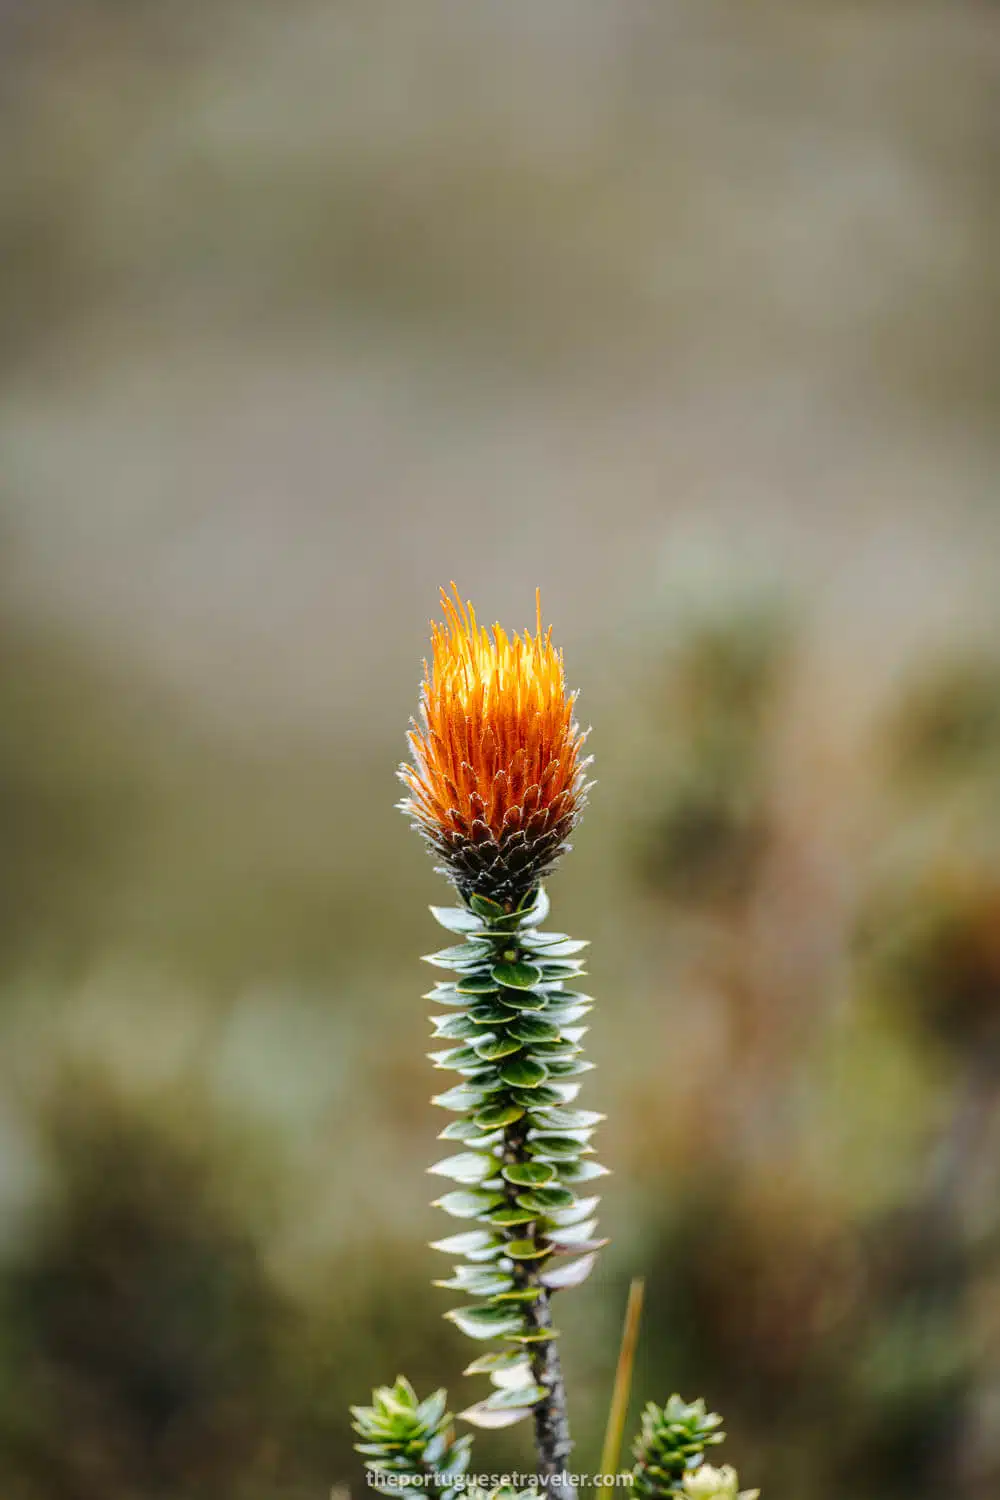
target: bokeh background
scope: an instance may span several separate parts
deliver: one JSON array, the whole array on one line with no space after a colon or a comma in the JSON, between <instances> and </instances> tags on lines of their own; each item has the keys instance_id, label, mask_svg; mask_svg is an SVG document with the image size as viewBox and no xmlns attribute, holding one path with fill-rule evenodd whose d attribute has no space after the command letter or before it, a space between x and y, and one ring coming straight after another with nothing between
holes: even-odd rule
<instances>
[{"instance_id":1,"label":"bokeh background","mask_svg":"<svg viewBox=\"0 0 1000 1500\"><path fill-rule=\"evenodd\" d=\"M656 3L286 1L6 0L0 7L0 577L0 1472L5 1500L304 1500L343 1485L364 1494L345 1407L400 1371L468 1402L467 1343L443 1321L429 1163L438 1152L421 953L437 943L426 906L443 888L392 803L438 585L454 577L485 617L530 624L538 584L592 730L599 783L573 856L551 884L559 927L593 938L593 1074L584 1102L606 1109L608 1253L562 1311L579 1467L595 1467L628 1277L648 1279L636 1398L703 1394L727 1416L729 1455L770 1500L985 1500L1000 1490L1000 656L998 121L1000 12L985 0L662 0ZM479 1439L483 1467L530 1460L519 1429Z\"/></svg>"}]
</instances>

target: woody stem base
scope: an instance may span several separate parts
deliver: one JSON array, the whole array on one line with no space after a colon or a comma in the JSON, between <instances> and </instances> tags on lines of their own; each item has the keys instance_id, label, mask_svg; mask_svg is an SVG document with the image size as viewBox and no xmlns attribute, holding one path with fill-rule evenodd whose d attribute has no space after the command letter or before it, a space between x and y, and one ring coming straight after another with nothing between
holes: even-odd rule
<instances>
[{"instance_id":1,"label":"woody stem base","mask_svg":"<svg viewBox=\"0 0 1000 1500\"><path fill-rule=\"evenodd\" d=\"M533 1408L538 1477L549 1485L554 1478L559 1478L558 1493L567 1500L576 1500L576 1491L567 1479L567 1463L573 1446L570 1434L565 1387L558 1344L552 1316L550 1292L538 1283L537 1261L531 1260L519 1270L517 1279L522 1286L538 1287L538 1296L525 1307L525 1330L540 1336L547 1332L551 1335L532 1343L531 1368L536 1385L547 1387L548 1395ZM524 1121L519 1121L504 1131L504 1159L521 1164L527 1160ZM527 1236L537 1244L540 1240L538 1223L529 1226ZM514 1189L508 1184L507 1193L509 1201L514 1202Z\"/></svg>"},{"instance_id":2,"label":"woody stem base","mask_svg":"<svg viewBox=\"0 0 1000 1500\"><path fill-rule=\"evenodd\" d=\"M557 1493L566 1500L576 1500L576 1491L567 1481L567 1464L572 1447L560 1355L557 1341L553 1338L536 1345L531 1361L534 1380L548 1388L548 1396L534 1408L535 1441L539 1476L548 1483L558 1475L560 1481ZM549 1294L543 1291L537 1300L529 1306L528 1321L540 1332L553 1327Z\"/></svg>"}]
</instances>

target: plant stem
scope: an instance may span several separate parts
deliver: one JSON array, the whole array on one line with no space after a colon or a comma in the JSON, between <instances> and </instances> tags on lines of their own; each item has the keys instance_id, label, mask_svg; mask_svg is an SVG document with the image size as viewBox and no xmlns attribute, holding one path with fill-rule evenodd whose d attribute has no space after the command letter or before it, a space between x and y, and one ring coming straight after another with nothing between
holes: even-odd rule
<instances>
[{"instance_id":1,"label":"plant stem","mask_svg":"<svg viewBox=\"0 0 1000 1500\"><path fill-rule=\"evenodd\" d=\"M534 1410L535 1439L539 1475L548 1482L559 1475L558 1494L565 1500L576 1500L576 1491L567 1481L567 1463L572 1447L569 1427L565 1386L557 1340L553 1338L534 1345L531 1361L534 1379L548 1388L548 1395ZM528 1322L539 1331L552 1327L550 1294L543 1290L537 1300L528 1307Z\"/></svg>"},{"instance_id":2,"label":"plant stem","mask_svg":"<svg viewBox=\"0 0 1000 1500\"><path fill-rule=\"evenodd\" d=\"M619 1356L601 1459L601 1473L605 1475L617 1472L619 1465L641 1317L645 1281L636 1277L631 1282L625 1316Z\"/></svg>"},{"instance_id":3,"label":"plant stem","mask_svg":"<svg viewBox=\"0 0 1000 1500\"><path fill-rule=\"evenodd\" d=\"M576 1500L576 1491L567 1481L567 1462L573 1445L570 1435L565 1388L557 1339L553 1336L533 1343L529 1347L532 1372L536 1382L547 1387L548 1395L534 1407L535 1442L539 1477L548 1483L559 1476L558 1494L565 1500ZM539 1288L537 1299L525 1305L525 1322L531 1330L538 1333L553 1329L550 1292L539 1284L538 1260L521 1265L518 1274L520 1286ZM531 1160L525 1148L524 1120L507 1127L505 1133L504 1158L512 1163ZM536 1243L541 1242L538 1222L528 1225L522 1232ZM508 1185L508 1196L512 1203L516 1190Z\"/></svg>"}]
</instances>

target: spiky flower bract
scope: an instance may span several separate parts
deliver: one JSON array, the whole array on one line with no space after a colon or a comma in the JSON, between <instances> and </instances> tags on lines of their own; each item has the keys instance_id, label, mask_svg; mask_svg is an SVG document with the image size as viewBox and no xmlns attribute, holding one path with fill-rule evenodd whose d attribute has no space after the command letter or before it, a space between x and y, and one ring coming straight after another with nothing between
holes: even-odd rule
<instances>
[{"instance_id":1,"label":"spiky flower bract","mask_svg":"<svg viewBox=\"0 0 1000 1500\"><path fill-rule=\"evenodd\" d=\"M574 718L575 694L566 691L562 653L552 645L551 628L543 631L540 602L536 594L536 632L509 636L497 623L490 632L478 623L472 603L463 604L453 583L454 600L441 590L444 623L432 623L432 655L421 690L421 727L415 724L408 735L413 762L399 769L408 794L400 805L443 862L441 868L465 899L476 892L513 910L557 862L582 811L586 796L583 736Z\"/></svg>"}]
</instances>

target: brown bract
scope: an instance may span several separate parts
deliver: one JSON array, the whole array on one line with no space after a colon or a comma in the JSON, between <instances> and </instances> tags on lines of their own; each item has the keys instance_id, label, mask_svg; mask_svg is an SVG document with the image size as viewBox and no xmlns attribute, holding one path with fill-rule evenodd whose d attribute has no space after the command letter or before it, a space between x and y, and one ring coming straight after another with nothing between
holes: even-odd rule
<instances>
[{"instance_id":1,"label":"brown bract","mask_svg":"<svg viewBox=\"0 0 1000 1500\"><path fill-rule=\"evenodd\" d=\"M410 794L399 804L444 861L443 871L465 896L476 892L510 906L534 888L563 852L585 801L583 735L573 717L575 695L566 692L562 655L551 643L551 627L543 633L540 604L536 595L536 633L508 636L498 624L490 631L478 624L472 604L463 605L453 583L454 600L441 590L444 623L432 623L432 662L427 664L421 692L421 726L414 724L408 736L414 765L402 765L399 773Z\"/></svg>"}]
</instances>

